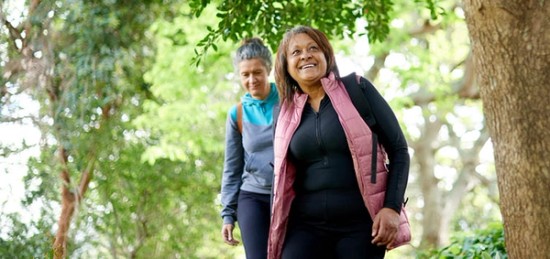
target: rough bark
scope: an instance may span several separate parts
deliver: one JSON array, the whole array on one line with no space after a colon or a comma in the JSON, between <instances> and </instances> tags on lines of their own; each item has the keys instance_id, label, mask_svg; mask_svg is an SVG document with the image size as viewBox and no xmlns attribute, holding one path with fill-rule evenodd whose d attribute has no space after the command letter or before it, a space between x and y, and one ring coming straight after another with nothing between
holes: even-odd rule
<instances>
[{"instance_id":1,"label":"rough bark","mask_svg":"<svg viewBox=\"0 0 550 259\"><path fill-rule=\"evenodd\" d=\"M490 0L464 0L464 6L478 77L485 116L494 147L495 163L501 202L500 207L503 217L507 252L510 258L547 258L550 253L550 224L548 218L550 208L550 139L550 59L550 1L540 0L512 0L508 1Z\"/></svg>"}]
</instances>

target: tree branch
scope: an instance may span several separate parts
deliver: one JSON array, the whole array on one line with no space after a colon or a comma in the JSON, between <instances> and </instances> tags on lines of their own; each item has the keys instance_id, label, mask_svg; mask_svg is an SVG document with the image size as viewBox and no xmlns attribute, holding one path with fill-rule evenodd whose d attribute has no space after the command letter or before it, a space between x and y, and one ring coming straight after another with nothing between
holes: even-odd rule
<instances>
[{"instance_id":1,"label":"tree branch","mask_svg":"<svg viewBox=\"0 0 550 259\"><path fill-rule=\"evenodd\" d=\"M83 172L78 190L77 198L77 202L81 201L89 186L89 184L92 178L94 169L95 167L95 163L96 159L95 158L95 154L91 155L91 159L88 160L88 165L84 171Z\"/></svg>"},{"instance_id":2,"label":"tree branch","mask_svg":"<svg viewBox=\"0 0 550 259\"><path fill-rule=\"evenodd\" d=\"M432 25L430 22L430 20L425 20L422 26L419 28L415 30L410 31L409 34L412 37L419 38L423 37L427 34L432 34L442 28L441 24Z\"/></svg>"},{"instance_id":3,"label":"tree branch","mask_svg":"<svg viewBox=\"0 0 550 259\"><path fill-rule=\"evenodd\" d=\"M366 76L369 80L374 80L378 75L381 69L384 68L385 61L388 56L389 56L389 52L385 52L381 54L375 56L374 62L372 66L367 73Z\"/></svg>"},{"instance_id":4,"label":"tree branch","mask_svg":"<svg viewBox=\"0 0 550 259\"><path fill-rule=\"evenodd\" d=\"M472 53L470 52L466 59L464 61L464 73L462 79L453 86L454 92L459 94L457 95L465 99L480 99L480 94L478 85L476 84L475 75L475 67L473 61Z\"/></svg>"}]
</instances>

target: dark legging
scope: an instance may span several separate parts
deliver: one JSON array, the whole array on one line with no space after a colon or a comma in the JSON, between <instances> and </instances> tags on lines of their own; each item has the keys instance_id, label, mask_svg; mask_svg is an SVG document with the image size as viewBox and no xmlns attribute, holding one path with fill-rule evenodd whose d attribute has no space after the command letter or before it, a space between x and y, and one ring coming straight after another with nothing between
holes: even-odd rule
<instances>
[{"instance_id":1,"label":"dark legging","mask_svg":"<svg viewBox=\"0 0 550 259\"><path fill-rule=\"evenodd\" d=\"M365 230L349 231L343 232L335 231L321 230L313 226L301 225L290 229L287 235L283 251L282 259L305 259L309 258L328 259L375 259L384 258L385 254L385 247L381 247L371 244L372 238L369 231Z\"/></svg>"},{"instance_id":2,"label":"dark legging","mask_svg":"<svg viewBox=\"0 0 550 259\"><path fill-rule=\"evenodd\" d=\"M384 258L386 249L375 245L371 243L372 220L360 196L355 195L350 191L338 191L328 190L305 195L297 195L291 210L291 215L283 248L282 259L289 259L317 258L322 259L375 259Z\"/></svg>"},{"instance_id":3,"label":"dark legging","mask_svg":"<svg viewBox=\"0 0 550 259\"><path fill-rule=\"evenodd\" d=\"M240 190L238 202L237 218L247 259L262 259L267 257L267 242L269 230L270 216L270 194L259 194Z\"/></svg>"}]
</instances>

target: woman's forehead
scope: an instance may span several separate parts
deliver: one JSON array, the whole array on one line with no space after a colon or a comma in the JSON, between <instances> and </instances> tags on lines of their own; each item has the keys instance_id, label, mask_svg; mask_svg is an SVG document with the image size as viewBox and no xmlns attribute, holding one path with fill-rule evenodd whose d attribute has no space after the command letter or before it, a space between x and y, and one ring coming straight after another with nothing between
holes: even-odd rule
<instances>
[{"instance_id":1,"label":"woman's forehead","mask_svg":"<svg viewBox=\"0 0 550 259\"><path fill-rule=\"evenodd\" d=\"M299 33L290 37L288 46L291 48L296 46L309 45L309 44L316 43L308 34L304 33Z\"/></svg>"}]
</instances>

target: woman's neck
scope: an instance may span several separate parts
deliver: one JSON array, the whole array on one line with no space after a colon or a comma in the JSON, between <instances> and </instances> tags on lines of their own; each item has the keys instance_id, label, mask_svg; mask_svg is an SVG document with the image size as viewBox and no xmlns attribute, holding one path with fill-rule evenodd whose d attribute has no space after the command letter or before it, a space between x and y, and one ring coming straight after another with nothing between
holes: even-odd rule
<instances>
[{"instance_id":1,"label":"woman's neck","mask_svg":"<svg viewBox=\"0 0 550 259\"><path fill-rule=\"evenodd\" d=\"M321 84L315 86L306 87L302 87L302 89L308 96L308 102L316 112L319 110L320 103L323 98L324 98L325 94L325 92Z\"/></svg>"}]
</instances>

